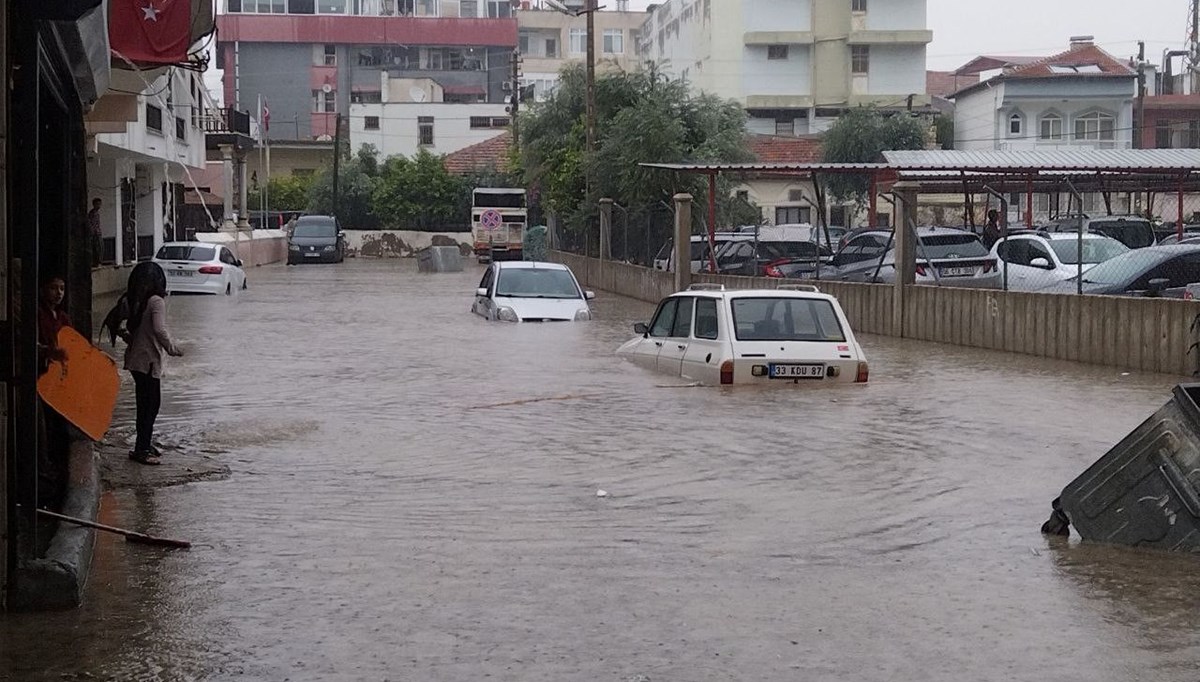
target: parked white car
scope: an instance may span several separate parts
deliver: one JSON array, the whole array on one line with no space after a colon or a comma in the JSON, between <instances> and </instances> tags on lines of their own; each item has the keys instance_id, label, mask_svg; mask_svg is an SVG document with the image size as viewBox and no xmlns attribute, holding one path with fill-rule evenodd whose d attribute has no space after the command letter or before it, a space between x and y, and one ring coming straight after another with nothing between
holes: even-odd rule
<instances>
[{"instance_id":1,"label":"parked white car","mask_svg":"<svg viewBox=\"0 0 1200 682\"><path fill-rule=\"evenodd\" d=\"M617 349L617 355L649 369L706 385L820 382L866 383L869 376L867 359L836 299L809 285L785 285L776 290L726 290L718 285L698 285L662 300L650 324L638 323L634 328L638 335Z\"/></svg>"},{"instance_id":2,"label":"parked white car","mask_svg":"<svg viewBox=\"0 0 1200 682\"><path fill-rule=\"evenodd\" d=\"M571 270L564 265L546 262L503 261L492 263L486 271L476 291L472 312L490 320L513 322L584 321L591 319L591 312L587 302L595 297L593 292L583 290Z\"/></svg>"},{"instance_id":3,"label":"parked white car","mask_svg":"<svg viewBox=\"0 0 1200 682\"><path fill-rule=\"evenodd\" d=\"M1007 281L1009 290L1034 291L1073 278L1081 272L1085 273L1098 264L1127 252L1129 248L1116 239L1099 234L1071 232L1024 232L1011 235L998 241L992 248L992 255L999 259L1002 278L1007 266Z\"/></svg>"},{"instance_id":4,"label":"parked white car","mask_svg":"<svg viewBox=\"0 0 1200 682\"><path fill-rule=\"evenodd\" d=\"M707 271L711 262L711 255L716 252L710 250L708 234L690 236L690 245L691 272ZM654 269L664 271L674 272L674 263L675 257L673 239L669 239L660 249L653 262ZM732 232L719 231L714 233L713 240L716 249L720 250L728 242L748 237Z\"/></svg>"},{"instance_id":5,"label":"parked white car","mask_svg":"<svg viewBox=\"0 0 1200 682\"><path fill-rule=\"evenodd\" d=\"M200 242L169 242L162 245L153 259L165 270L168 293L232 294L234 290L247 288L247 278L242 266L242 261L236 257L232 251L223 245Z\"/></svg>"}]
</instances>

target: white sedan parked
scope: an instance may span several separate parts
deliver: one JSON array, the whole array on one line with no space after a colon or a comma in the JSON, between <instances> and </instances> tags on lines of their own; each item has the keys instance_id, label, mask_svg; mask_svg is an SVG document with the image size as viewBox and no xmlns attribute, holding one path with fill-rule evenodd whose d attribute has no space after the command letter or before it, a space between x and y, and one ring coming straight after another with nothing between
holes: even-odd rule
<instances>
[{"instance_id":1,"label":"white sedan parked","mask_svg":"<svg viewBox=\"0 0 1200 682\"><path fill-rule=\"evenodd\" d=\"M616 354L649 369L707 385L828 382L843 383L866 383L869 376L867 359L836 299L808 285L781 286L779 290L751 290L727 291L721 286L698 285L662 300L652 321L635 325L637 336L620 347Z\"/></svg>"},{"instance_id":2,"label":"white sedan parked","mask_svg":"<svg viewBox=\"0 0 1200 682\"><path fill-rule=\"evenodd\" d=\"M247 279L240 260L226 246L201 242L170 242L161 246L153 260L163 268L166 275L168 293L232 294L233 290L247 288Z\"/></svg>"},{"instance_id":3,"label":"white sedan parked","mask_svg":"<svg viewBox=\"0 0 1200 682\"><path fill-rule=\"evenodd\" d=\"M1020 291L1036 291L1077 276L1081 271L1085 273L1098 264L1127 252L1130 248L1115 239L1098 234L1071 232L1029 232L1016 233L998 241L992 248L992 255L998 258L1002 279L1006 266L1008 289Z\"/></svg>"},{"instance_id":4,"label":"white sedan parked","mask_svg":"<svg viewBox=\"0 0 1200 682\"><path fill-rule=\"evenodd\" d=\"M485 273L477 289L472 311L490 320L517 322L581 321L592 319L587 301L594 298L594 292L583 290L569 268L558 263L515 261L492 262Z\"/></svg>"}]
</instances>

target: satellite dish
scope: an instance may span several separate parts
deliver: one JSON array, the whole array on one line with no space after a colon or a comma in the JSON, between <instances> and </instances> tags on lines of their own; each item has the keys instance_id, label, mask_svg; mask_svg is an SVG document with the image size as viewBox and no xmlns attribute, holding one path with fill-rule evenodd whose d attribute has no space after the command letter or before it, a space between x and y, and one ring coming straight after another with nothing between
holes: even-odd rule
<instances>
[{"instance_id":1,"label":"satellite dish","mask_svg":"<svg viewBox=\"0 0 1200 682\"><path fill-rule=\"evenodd\" d=\"M331 92L332 92L333 88L330 84L326 83L327 84L322 85L322 92L327 94Z\"/></svg>"},{"instance_id":2,"label":"satellite dish","mask_svg":"<svg viewBox=\"0 0 1200 682\"><path fill-rule=\"evenodd\" d=\"M557 11L565 13L574 14L574 11L570 9L557 0L545 0L546 4L553 9Z\"/></svg>"},{"instance_id":3,"label":"satellite dish","mask_svg":"<svg viewBox=\"0 0 1200 682\"><path fill-rule=\"evenodd\" d=\"M427 98L427 94L425 90L416 86L412 86L409 91L410 99L414 102L419 102L417 103L425 102Z\"/></svg>"}]
</instances>

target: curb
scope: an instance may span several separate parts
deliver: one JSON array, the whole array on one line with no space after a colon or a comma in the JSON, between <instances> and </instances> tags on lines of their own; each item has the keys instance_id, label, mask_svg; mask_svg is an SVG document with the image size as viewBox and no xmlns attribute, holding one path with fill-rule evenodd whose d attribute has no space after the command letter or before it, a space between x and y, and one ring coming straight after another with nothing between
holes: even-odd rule
<instances>
[{"instance_id":1,"label":"curb","mask_svg":"<svg viewBox=\"0 0 1200 682\"><path fill-rule=\"evenodd\" d=\"M90 571L95 535L94 530L60 522L44 557L23 563L17 567L14 593L10 605L15 610L71 609L79 606ZM61 514L96 522L100 498L100 476L93 443L86 440L72 442L70 447L68 484Z\"/></svg>"}]
</instances>

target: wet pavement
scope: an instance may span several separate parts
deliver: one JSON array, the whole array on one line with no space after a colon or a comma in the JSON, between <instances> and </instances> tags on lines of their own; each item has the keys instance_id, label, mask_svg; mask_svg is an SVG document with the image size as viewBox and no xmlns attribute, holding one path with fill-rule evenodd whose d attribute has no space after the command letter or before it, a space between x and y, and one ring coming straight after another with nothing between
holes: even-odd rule
<instances>
[{"instance_id":1,"label":"wet pavement","mask_svg":"<svg viewBox=\"0 0 1200 682\"><path fill-rule=\"evenodd\" d=\"M407 260L252 270L249 290L231 298L180 298L169 301L170 322L188 355L169 366L160 428L170 468L184 456L229 469L227 476L165 488L129 469L122 440L131 434L127 404L103 453L114 489L104 500L103 522L195 542L192 551L174 552L100 538L85 605L75 612L0 616L0 679L509 680L1195 680L1200 651L1200 560L1047 540L1037 533L1058 490L1167 399L1173 378L876 337L863 339L873 367L869 387L744 389L687 388L614 359L612 352L652 306L600 293L596 322L574 325L491 325L467 313L480 272L424 276Z\"/></svg>"}]
</instances>

